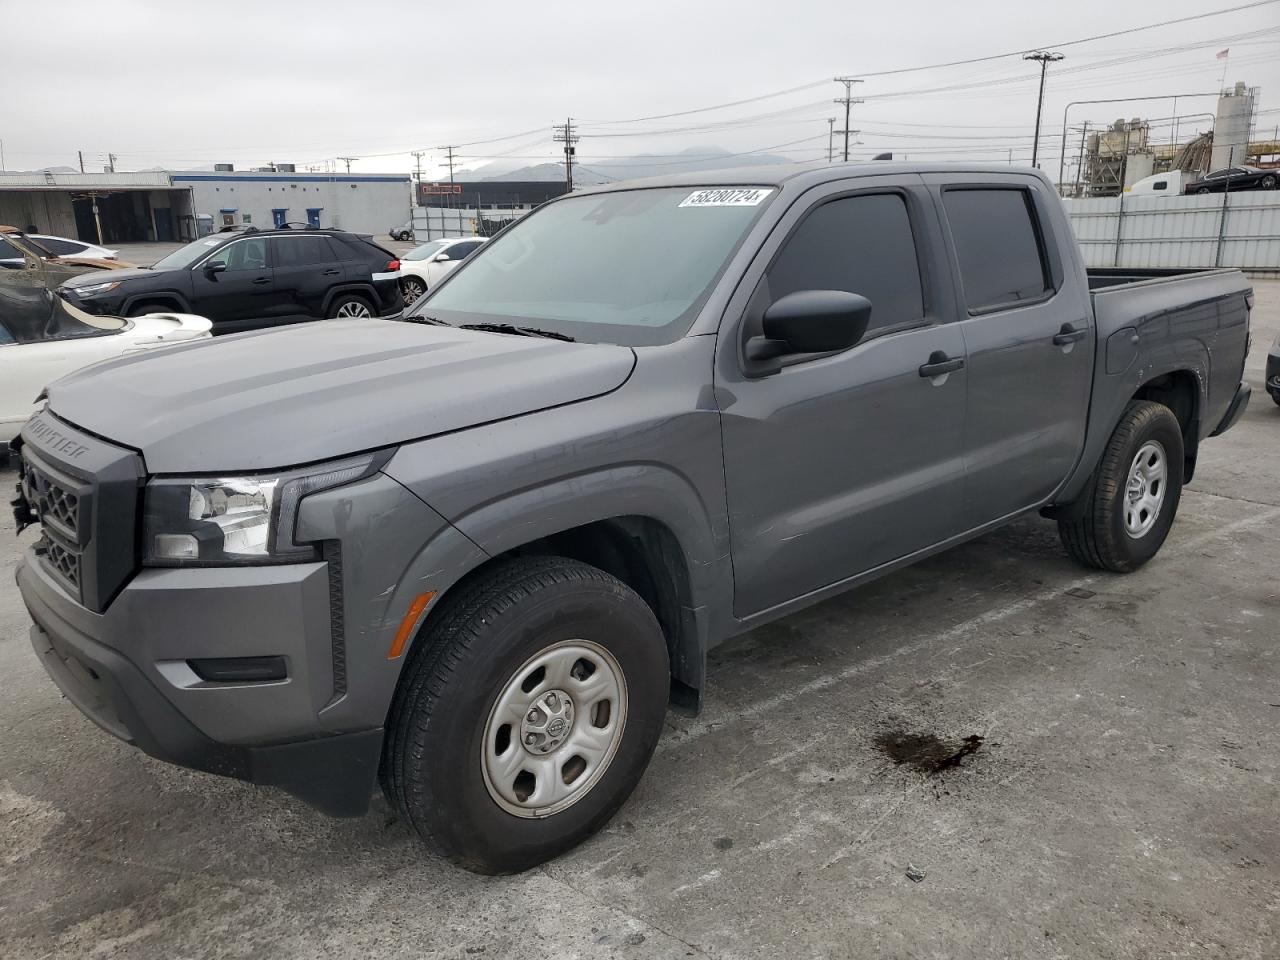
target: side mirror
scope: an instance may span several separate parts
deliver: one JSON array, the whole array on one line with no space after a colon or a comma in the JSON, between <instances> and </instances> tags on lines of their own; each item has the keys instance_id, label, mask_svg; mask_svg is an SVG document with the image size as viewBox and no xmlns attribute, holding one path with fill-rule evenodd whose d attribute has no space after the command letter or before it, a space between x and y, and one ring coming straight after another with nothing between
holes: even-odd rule
<instances>
[{"instance_id":1,"label":"side mirror","mask_svg":"<svg viewBox=\"0 0 1280 960\"><path fill-rule=\"evenodd\" d=\"M746 356L749 362L766 364L768 368L761 372L775 372L780 365L770 362L786 354L801 353L823 353L847 349L858 343L865 334L870 320L872 305L865 297L843 291L829 290L808 290L789 294L776 301L765 311L762 324L764 336L751 338L746 345Z\"/></svg>"},{"instance_id":2,"label":"side mirror","mask_svg":"<svg viewBox=\"0 0 1280 960\"><path fill-rule=\"evenodd\" d=\"M452 259L447 252L440 252L432 258L432 262L447 262Z\"/></svg>"},{"instance_id":3,"label":"side mirror","mask_svg":"<svg viewBox=\"0 0 1280 960\"><path fill-rule=\"evenodd\" d=\"M203 272L209 277L227 270L227 264L221 260L215 260L204 263L203 267Z\"/></svg>"}]
</instances>

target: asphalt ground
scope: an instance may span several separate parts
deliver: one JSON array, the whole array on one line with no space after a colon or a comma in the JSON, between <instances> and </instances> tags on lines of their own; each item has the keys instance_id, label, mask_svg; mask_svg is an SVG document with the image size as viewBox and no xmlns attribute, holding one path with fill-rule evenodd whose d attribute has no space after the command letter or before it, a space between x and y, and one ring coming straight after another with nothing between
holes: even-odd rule
<instances>
[{"instance_id":1,"label":"asphalt ground","mask_svg":"<svg viewBox=\"0 0 1280 960\"><path fill-rule=\"evenodd\" d=\"M380 797L362 820L329 820L279 792L167 766L109 738L59 696L29 647L27 615L11 579L18 550L7 515L0 527L0 958L571 958L575 957L1266 958L1280 957L1280 484L1280 410L1261 389L1264 353L1280 327L1280 281L1259 282L1248 371L1254 402L1231 433L1207 443L1164 551L1138 573L1123 577L1078 569L1060 550L1053 524L1034 517L728 643L713 652L706 709L696 720L674 715L638 792L599 835L566 856L521 876L484 879L427 855Z\"/></svg>"}]
</instances>

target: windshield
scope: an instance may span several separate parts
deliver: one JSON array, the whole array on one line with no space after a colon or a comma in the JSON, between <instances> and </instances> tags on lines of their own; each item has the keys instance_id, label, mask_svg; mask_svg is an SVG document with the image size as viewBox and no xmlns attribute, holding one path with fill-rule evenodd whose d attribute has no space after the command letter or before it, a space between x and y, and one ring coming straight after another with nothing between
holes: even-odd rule
<instances>
[{"instance_id":1,"label":"windshield","mask_svg":"<svg viewBox=\"0 0 1280 960\"><path fill-rule=\"evenodd\" d=\"M406 253L401 259L412 261L426 260L438 252L446 245L447 241L438 241L429 242L421 245Z\"/></svg>"},{"instance_id":2,"label":"windshield","mask_svg":"<svg viewBox=\"0 0 1280 960\"><path fill-rule=\"evenodd\" d=\"M771 188L699 188L686 187L619 191L560 199L518 221L486 244L411 312L456 324L484 320L513 321L585 340L637 345L669 342L684 334L713 283L772 192Z\"/></svg>"},{"instance_id":3,"label":"windshield","mask_svg":"<svg viewBox=\"0 0 1280 960\"><path fill-rule=\"evenodd\" d=\"M224 233L193 241L154 263L151 269L182 269L190 267L214 249L227 241L230 237Z\"/></svg>"}]
</instances>

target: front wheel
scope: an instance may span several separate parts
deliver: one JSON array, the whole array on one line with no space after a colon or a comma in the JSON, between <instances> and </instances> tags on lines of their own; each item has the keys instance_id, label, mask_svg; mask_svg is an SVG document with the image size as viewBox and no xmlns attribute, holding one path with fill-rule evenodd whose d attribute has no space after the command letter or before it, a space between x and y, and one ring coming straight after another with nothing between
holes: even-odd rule
<instances>
[{"instance_id":1,"label":"front wheel","mask_svg":"<svg viewBox=\"0 0 1280 960\"><path fill-rule=\"evenodd\" d=\"M1059 520L1059 532L1064 547L1073 558L1086 565L1115 572L1133 572L1159 551L1172 525L1180 499L1183 474L1183 441L1180 425L1169 407L1149 401L1131 401L1110 439L1087 487L1085 510L1078 520Z\"/></svg>"},{"instance_id":2,"label":"front wheel","mask_svg":"<svg viewBox=\"0 0 1280 960\"><path fill-rule=\"evenodd\" d=\"M427 844L468 869L491 874L521 871L567 851L604 825L631 793L647 765L661 732L669 691L669 663L663 634L649 606L625 584L597 568L557 556L504 560L447 595L416 642L391 707L380 777L389 801Z\"/></svg>"},{"instance_id":3,"label":"front wheel","mask_svg":"<svg viewBox=\"0 0 1280 960\"><path fill-rule=\"evenodd\" d=\"M1276 175L1267 175L1262 178L1259 183L1260 189L1267 190L1271 190L1276 189L1278 181Z\"/></svg>"},{"instance_id":4,"label":"front wheel","mask_svg":"<svg viewBox=\"0 0 1280 960\"><path fill-rule=\"evenodd\" d=\"M1202 187L1195 190L1196 194L1200 195L1207 194L1211 192L1209 189L1210 188Z\"/></svg>"},{"instance_id":5,"label":"front wheel","mask_svg":"<svg viewBox=\"0 0 1280 960\"><path fill-rule=\"evenodd\" d=\"M405 278L402 282L402 292L407 305L411 305L426 293L426 283L419 278L413 276Z\"/></svg>"}]
</instances>

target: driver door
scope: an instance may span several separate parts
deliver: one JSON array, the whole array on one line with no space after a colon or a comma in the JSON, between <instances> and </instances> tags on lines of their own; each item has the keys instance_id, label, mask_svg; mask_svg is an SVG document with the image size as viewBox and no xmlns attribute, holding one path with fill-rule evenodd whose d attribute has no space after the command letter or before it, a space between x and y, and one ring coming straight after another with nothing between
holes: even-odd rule
<instances>
[{"instance_id":1,"label":"driver door","mask_svg":"<svg viewBox=\"0 0 1280 960\"><path fill-rule=\"evenodd\" d=\"M952 317L953 302L933 253L939 249L937 218L922 185L904 187L898 177L879 189L860 178L855 191L835 184L789 210L756 259L768 264L742 284L725 317L738 315L722 328L716 357L735 592L734 615L743 619L902 558L961 532L966 386L964 340ZM841 290L866 296L873 308L865 337L852 348L834 354L792 356L775 372L754 376L741 351L746 339L759 332L763 310L785 294L812 289ZM926 376L945 358L954 370Z\"/></svg>"},{"instance_id":2,"label":"driver door","mask_svg":"<svg viewBox=\"0 0 1280 960\"><path fill-rule=\"evenodd\" d=\"M193 310L214 322L216 332L223 333L254 329L273 324L277 306L274 273L271 265L267 238L250 236L238 239L220 248L204 261L192 269ZM215 261L226 263L226 271L214 272L207 268Z\"/></svg>"}]
</instances>

